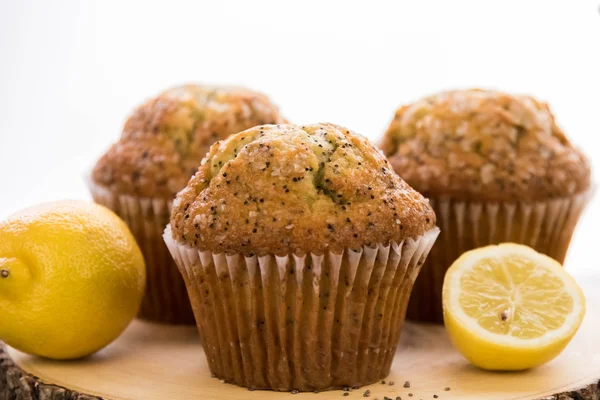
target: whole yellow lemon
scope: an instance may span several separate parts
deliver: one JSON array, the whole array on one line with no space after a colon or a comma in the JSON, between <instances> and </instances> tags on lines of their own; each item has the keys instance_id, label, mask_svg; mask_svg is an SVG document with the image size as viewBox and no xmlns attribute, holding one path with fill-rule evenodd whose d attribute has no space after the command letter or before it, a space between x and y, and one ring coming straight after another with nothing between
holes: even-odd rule
<instances>
[{"instance_id":1,"label":"whole yellow lemon","mask_svg":"<svg viewBox=\"0 0 600 400\"><path fill-rule=\"evenodd\" d=\"M0 224L0 339L20 351L55 359L69 359L82 357L98 351L118 337L135 316L139 308L145 287L145 266L141 252L127 226L114 213L102 206L81 201L63 201L44 204L27 209L11 216Z\"/></svg>"}]
</instances>

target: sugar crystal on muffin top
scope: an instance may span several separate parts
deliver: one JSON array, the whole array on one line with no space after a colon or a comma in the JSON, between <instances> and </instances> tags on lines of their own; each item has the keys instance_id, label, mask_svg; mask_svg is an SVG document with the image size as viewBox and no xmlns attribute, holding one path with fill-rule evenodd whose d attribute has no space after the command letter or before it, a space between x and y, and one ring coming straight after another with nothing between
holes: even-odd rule
<instances>
[{"instance_id":1,"label":"sugar crystal on muffin top","mask_svg":"<svg viewBox=\"0 0 600 400\"><path fill-rule=\"evenodd\" d=\"M302 126L288 124L258 126L239 133L213 145L198 171L183 190L176 197L172 211L171 226L174 239L183 244L217 253L268 254L321 253L328 249L338 252L345 248L357 249L364 245L373 246L418 237L435 226L435 215L427 201L393 172L386 158L365 139L340 126L327 123Z\"/></svg>"}]
</instances>

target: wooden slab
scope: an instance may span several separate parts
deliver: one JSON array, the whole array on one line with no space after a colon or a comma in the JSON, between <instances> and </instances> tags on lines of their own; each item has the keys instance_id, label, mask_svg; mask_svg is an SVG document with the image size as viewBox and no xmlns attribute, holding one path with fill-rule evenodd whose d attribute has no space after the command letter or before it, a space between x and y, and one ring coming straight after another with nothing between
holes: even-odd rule
<instances>
[{"instance_id":1,"label":"wooden slab","mask_svg":"<svg viewBox=\"0 0 600 400\"><path fill-rule=\"evenodd\" d=\"M99 398L118 400L150 400L259 399L263 400L289 398L290 394L266 391L253 391L223 383L211 377L194 328L173 328L135 321L116 342L97 354L84 360L69 362L57 362L29 356L9 348L3 353L0 349L0 400L13 399L16 392L24 399L82 399ZM384 384L379 383L353 391L346 397L339 391L296 394L294 399L324 400L345 398L362 400L364 391L370 389L370 398L383 400L385 395L395 400L398 395L404 400L433 399L435 394L440 399L599 399L600 361L600 290L600 280L579 279L588 298L588 312L581 329L563 354L549 364L534 370L518 373L490 373L472 367L451 347L443 327L412 324L407 324L391 373ZM402 387L406 380L410 381L410 388Z\"/></svg>"}]
</instances>

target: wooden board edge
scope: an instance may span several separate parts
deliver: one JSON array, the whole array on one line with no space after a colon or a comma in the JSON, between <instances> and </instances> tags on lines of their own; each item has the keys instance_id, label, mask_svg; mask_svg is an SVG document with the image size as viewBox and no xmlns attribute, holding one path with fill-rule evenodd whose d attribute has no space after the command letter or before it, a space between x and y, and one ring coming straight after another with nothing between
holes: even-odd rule
<instances>
[{"instance_id":1,"label":"wooden board edge","mask_svg":"<svg viewBox=\"0 0 600 400\"><path fill-rule=\"evenodd\" d=\"M104 400L103 398L76 392L62 387L47 383L21 369L10 357L6 349L6 345L0 341L0 400ZM538 399L539 400L600 400L600 378L599 380L586 385L580 389L556 394Z\"/></svg>"},{"instance_id":2,"label":"wooden board edge","mask_svg":"<svg viewBox=\"0 0 600 400\"><path fill-rule=\"evenodd\" d=\"M61 387L51 384L45 383L38 378L26 372L14 363L6 350L6 345L0 341L0 400L105 400L99 397L80 393Z\"/></svg>"}]
</instances>

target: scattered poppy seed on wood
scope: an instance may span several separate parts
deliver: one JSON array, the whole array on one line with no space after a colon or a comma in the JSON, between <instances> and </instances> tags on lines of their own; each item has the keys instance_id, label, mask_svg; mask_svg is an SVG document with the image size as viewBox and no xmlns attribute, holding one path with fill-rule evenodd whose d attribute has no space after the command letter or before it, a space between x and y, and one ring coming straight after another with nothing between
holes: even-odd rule
<instances>
[{"instance_id":1,"label":"scattered poppy seed on wood","mask_svg":"<svg viewBox=\"0 0 600 400\"><path fill-rule=\"evenodd\" d=\"M405 381L404 386L403 384L404 388L410 388L410 383L409 381Z\"/></svg>"},{"instance_id":2,"label":"scattered poppy seed on wood","mask_svg":"<svg viewBox=\"0 0 600 400\"><path fill-rule=\"evenodd\" d=\"M394 381L390 381L389 384L391 386L392 386L396 383Z\"/></svg>"},{"instance_id":3,"label":"scattered poppy seed on wood","mask_svg":"<svg viewBox=\"0 0 600 400\"><path fill-rule=\"evenodd\" d=\"M385 384L384 385L387 383L385 382L387 381L383 380L382 379L381 384Z\"/></svg>"},{"instance_id":4,"label":"scattered poppy seed on wood","mask_svg":"<svg viewBox=\"0 0 600 400\"><path fill-rule=\"evenodd\" d=\"M343 396L349 396L349 392L345 392L344 391Z\"/></svg>"},{"instance_id":5,"label":"scattered poppy seed on wood","mask_svg":"<svg viewBox=\"0 0 600 400\"><path fill-rule=\"evenodd\" d=\"M370 397L370 392L371 394L370 390L366 390L363 394L363 397Z\"/></svg>"},{"instance_id":6,"label":"scattered poppy seed on wood","mask_svg":"<svg viewBox=\"0 0 600 400\"><path fill-rule=\"evenodd\" d=\"M436 393L435 395L434 393L433 398L437 398L436 399L439 397Z\"/></svg>"}]
</instances>

